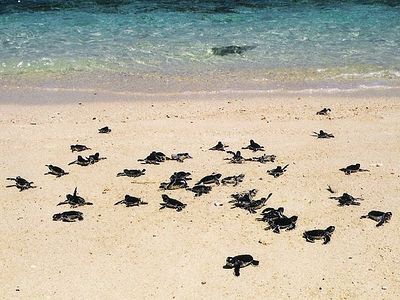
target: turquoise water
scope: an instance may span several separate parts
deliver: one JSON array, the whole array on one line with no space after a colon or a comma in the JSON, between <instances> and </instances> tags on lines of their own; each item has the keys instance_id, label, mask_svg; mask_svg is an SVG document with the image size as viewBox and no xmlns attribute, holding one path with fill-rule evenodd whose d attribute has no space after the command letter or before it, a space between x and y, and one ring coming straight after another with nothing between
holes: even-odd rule
<instances>
[{"instance_id":1,"label":"turquoise water","mask_svg":"<svg viewBox=\"0 0 400 300\"><path fill-rule=\"evenodd\" d=\"M157 72L169 74L187 74L192 72L260 70L286 78L297 78L300 73L311 78L319 77L344 80L357 78L400 79L400 1L282 1L252 0L201 1L197 0L185 1L104 0L78 1L0 0L0 76L35 73L65 73L77 71L144 72ZM230 45L248 45L257 47L241 54L215 56L210 48Z\"/></svg>"}]
</instances>

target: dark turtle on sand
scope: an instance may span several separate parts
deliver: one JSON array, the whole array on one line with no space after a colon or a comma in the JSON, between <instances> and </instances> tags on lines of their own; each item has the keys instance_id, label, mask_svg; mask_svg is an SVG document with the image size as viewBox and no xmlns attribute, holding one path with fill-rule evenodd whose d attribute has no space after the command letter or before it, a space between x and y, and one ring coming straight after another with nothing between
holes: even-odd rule
<instances>
[{"instance_id":1,"label":"dark turtle on sand","mask_svg":"<svg viewBox=\"0 0 400 300\"><path fill-rule=\"evenodd\" d=\"M236 153L232 151L228 151L226 152L232 155L234 155L230 158L225 158L225 160L229 160L231 162L229 163L239 164L243 163L248 159L246 159L242 156L240 151L236 151Z\"/></svg>"},{"instance_id":2,"label":"dark turtle on sand","mask_svg":"<svg viewBox=\"0 0 400 300\"><path fill-rule=\"evenodd\" d=\"M174 172L174 174L170 176L170 180L177 179L192 180L191 175L191 173L190 172L180 171L178 172Z\"/></svg>"},{"instance_id":3,"label":"dark turtle on sand","mask_svg":"<svg viewBox=\"0 0 400 300\"><path fill-rule=\"evenodd\" d=\"M106 133L106 134L111 132L111 129L107 126L104 127L99 129L98 128L99 133Z\"/></svg>"},{"instance_id":4,"label":"dark turtle on sand","mask_svg":"<svg viewBox=\"0 0 400 300\"><path fill-rule=\"evenodd\" d=\"M165 162L167 159L166 155L164 153L155 151L152 151L146 158L142 159L138 159L138 161L140 161L144 163L145 164L153 164L158 165L162 162Z\"/></svg>"},{"instance_id":5,"label":"dark turtle on sand","mask_svg":"<svg viewBox=\"0 0 400 300\"><path fill-rule=\"evenodd\" d=\"M258 162L262 163L273 162L275 161L276 157L275 155L269 155L265 154L259 157L253 157L250 159L249 160L251 161Z\"/></svg>"},{"instance_id":6,"label":"dark turtle on sand","mask_svg":"<svg viewBox=\"0 0 400 300\"><path fill-rule=\"evenodd\" d=\"M312 132L315 134L312 136L317 136L315 137L325 139L334 138L334 135L323 131L323 130L318 131L320 132Z\"/></svg>"},{"instance_id":7,"label":"dark turtle on sand","mask_svg":"<svg viewBox=\"0 0 400 300\"><path fill-rule=\"evenodd\" d=\"M307 242L315 243L314 242L315 240L319 240L323 239L324 240L323 244L325 244L329 243L331 239L331 235L332 235L335 229L335 226L329 226L329 227L325 229L326 230L321 229L306 231L303 234L303 238L305 238Z\"/></svg>"},{"instance_id":8,"label":"dark turtle on sand","mask_svg":"<svg viewBox=\"0 0 400 300\"><path fill-rule=\"evenodd\" d=\"M117 176L118 177L122 176L133 177L138 177L144 175L145 175L145 173L146 169L139 170L137 169L124 169L123 172L118 173Z\"/></svg>"},{"instance_id":9,"label":"dark turtle on sand","mask_svg":"<svg viewBox=\"0 0 400 300\"><path fill-rule=\"evenodd\" d=\"M228 202L230 203L241 202L251 202L258 192L258 190L257 189L253 189L251 190L245 191L233 194L231 194L231 197L235 199Z\"/></svg>"},{"instance_id":10,"label":"dark turtle on sand","mask_svg":"<svg viewBox=\"0 0 400 300\"><path fill-rule=\"evenodd\" d=\"M15 184L6 186L7 188L10 187L16 187L21 191L26 190L32 188L36 188L36 186L32 186L33 182L30 182L23 178L19 176L15 177L17 178L6 178L6 180L16 181L15 182Z\"/></svg>"},{"instance_id":11,"label":"dark turtle on sand","mask_svg":"<svg viewBox=\"0 0 400 300\"><path fill-rule=\"evenodd\" d=\"M316 114L319 115L328 115L331 110L330 108L323 108L323 109L317 112Z\"/></svg>"},{"instance_id":12,"label":"dark turtle on sand","mask_svg":"<svg viewBox=\"0 0 400 300\"><path fill-rule=\"evenodd\" d=\"M361 169L359 163L356 164L347 166L347 167L339 169L339 170L344 172L346 175L350 175L351 173L362 172L369 172L369 170L365 169Z\"/></svg>"},{"instance_id":13,"label":"dark turtle on sand","mask_svg":"<svg viewBox=\"0 0 400 300\"><path fill-rule=\"evenodd\" d=\"M286 165L282 168L281 166L277 166L275 169L269 170L267 172L268 174L273 176L275 178L281 176L285 171L286 173L286 169L289 165L288 164Z\"/></svg>"},{"instance_id":14,"label":"dark turtle on sand","mask_svg":"<svg viewBox=\"0 0 400 300\"><path fill-rule=\"evenodd\" d=\"M114 205L125 204L127 208L128 207L143 205L147 205L149 203L141 201L141 198L133 197L135 196L125 195L125 196L124 200L119 201L114 204Z\"/></svg>"},{"instance_id":15,"label":"dark turtle on sand","mask_svg":"<svg viewBox=\"0 0 400 300\"><path fill-rule=\"evenodd\" d=\"M167 195L166 194L162 194L163 203L160 203L161 207L160 206L160 210L165 208L167 208L165 207L174 209L179 212L180 211L187 206L183 203L175 199L171 198Z\"/></svg>"},{"instance_id":16,"label":"dark turtle on sand","mask_svg":"<svg viewBox=\"0 0 400 300\"><path fill-rule=\"evenodd\" d=\"M252 152L261 151L265 151L264 148L264 146L262 146L254 141L254 140L251 139L250 141L250 145L246 146L247 147L242 147L242 149L248 149L254 151Z\"/></svg>"},{"instance_id":17,"label":"dark turtle on sand","mask_svg":"<svg viewBox=\"0 0 400 300\"><path fill-rule=\"evenodd\" d=\"M240 276L240 268L243 268L249 265L258 266L260 261L254 260L252 256L248 254L243 254L245 255L240 255L232 257L227 257L225 266L222 267L225 269L234 269L234 275L236 276Z\"/></svg>"},{"instance_id":18,"label":"dark turtle on sand","mask_svg":"<svg viewBox=\"0 0 400 300\"><path fill-rule=\"evenodd\" d=\"M343 195L338 197L330 197L330 199L334 199L339 201L339 206L359 205L361 204L357 201L364 200L361 198L356 198L346 193L343 193Z\"/></svg>"},{"instance_id":19,"label":"dark turtle on sand","mask_svg":"<svg viewBox=\"0 0 400 300\"><path fill-rule=\"evenodd\" d=\"M82 221L83 219L83 213L78 211L65 211L67 212L58 213L53 215L53 221L73 222L74 222L77 220Z\"/></svg>"},{"instance_id":20,"label":"dark turtle on sand","mask_svg":"<svg viewBox=\"0 0 400 300\"><path fill-rule=\"evenodd\" d=\"M91 150L91 148L86 147L88 146L77 144L73 145L71 145L70 148L72 152L76 152L75 151L79 152L87 150Z\"/></svg>"},{"instance_id":21,"label":"dark turtle on sand","mask_svg":"<svg viewBox=\"0 0 400 300\"><path fill-rule=\"evenodd\" d=\"M245 46L229 45L231 46L214 47L210 50L212 50L212 54L219 56L223 56L231 54L241 54L245 52L246 51L256 48L256 46L255 45L249 46Z\"/></svg>"},{"instance_id":22,"label":"dark turtle on sand","mask_svg":"<svg viewBox=\"0 0 400 300\"><path fill-rule=\"evenodd\" d=\"M279 207L278 209L273 209L275 208L268 207L261 212L262 217L261 218L257 218L256 220L266 222L268 223L273 221L279 218L281 218L286 217L283 215L284 209L283 207Z\"/></svg>"},{"instance_id":23,"label":"dark turtle on sand","mask_svg":"<svg viewBox=\"0 0 400 300\"><path fill-rule=\"evenodd\" d=\"M86 202L86 201L84 198L77 195L77 188L75 188L74 192L71 196L71 194L67 194L66 197L67 199L64 201L57 204L57 206L67 204L69 204L71 207L72 208L80 206L88 205L92 205L94 204L90 202Z\"/></svg>"},{"instance_id":24,"label":"dark turtle on sand","mask_svg":"<svg viewBox=\"0 0 400 300\"><path fill-rule=\"evenodd\" d=\"M91 163L90 162L88 159L84 158L80 155L79 155L75 161L69 163L68 165L77 164L81 166L87 166Z\"/></svg>"},{"instance_id":25,"label":"dark turtle on sand","mask_svg":"<svg viewBox=\"0 0 400 300\"><path fill-rule=\"evenodd\" d=\"M240 183L243 182L245 175L243 174L239 174L241 175L236 175L223 178L221 181L223 185L231 185L236 186Z\"/></svg>"},{"instance_id":26,"label":"dark turtle on sand","mask_svg":"<svg viewBox=\"0 0 400 300\"><path fill-rule=\"evenodd\" d=\"M282 229L288 230L292 230L295 229L296 225L296 222L298 218L297 216L293 216L289 218L288 217L284 217L276 219L273 220L269 222L269 227L266 228L266 230L272 229L273 231L274 232L279 234Z\"/></svg>"},{"instance_id":27,"label":"dark turtle on sand","mask_svg":"<svg viewBox=\"0 0 400 300\"><path fill-rule=\"evenodd\" d=\"M239 201L235 202L231 208L235 208L238 207L247 210L251 213L256 213L256 210L262 208L268 200L272 195L272 193L271 193L266 197L268 198L264 198L264 197L258 200L252 200L249 202Z\"/></svg>"},{"instance_id":28,"label":"dark turtle on sand","mask_svg":"<svg viewBox=\"0 0 400 300\"><path fill-rule=\"evenodd\" d=\"M49 172L44 173L44 175L49 175L47 174L54 175L57 177L60 177L69 174L69 173L64 171L62 168L52 165L45 165L49 168Z\"/></svg>"},{"instance_id":29,"label":"dark turtle on sand","mask_svg":"<svg viewBox=\"0 0 400 300\"><path fill-rule=\"evenodd\" d=\"M169 182L164 182L160 184L159 188L165 190L172 190L184 188L187 188L188 186L186 179L180 178L173 178L169 180L171 181Z\"/></svg>"},{"instance_id":30,"label":"dark turtle on sand","mask_svg":"<svg viewBox=\"0 0 400 300\"><path fill-rule=\"evenodd\" d=\"M369 218L379 223L375 226L378 227L384 225L384 223L387 223L391 218L393 213L389 212L373 211L375 210L371 211L366 215L362 216L361 215L361 219L365 218Z\"/></svg>"},{"instance_id":31,"label":"dark turtle on sand","mask_svg":"<svg viewBox=\"0 0 400 300\"><path fill-rule=\"evenodd\" d=\"M224 145L220 140L217 144L217 145L214 146L209 149L209 150L220 151L225 151L225 148L229 147L228 145Z\"/></svg>"},{"instance_id":32,"label":"dark turtle on sand","mask_svg":"<svg viewBox=\"0 0 400 300\"><path fill-rule=\"evenodd\" d=\"M222 175L218 173L214 173L214 171L212 174L204 177L198 182L194 185L207 184L211 184L215 183L216 185L220 185L219 179L220 179Z\"/></svg>"},{"instance_id":33,"label":"dark turtle on sand","mask_svg":"<svg viewBox=\"0 0 400 300\"><path fill-rule=\"evenodd\" d=\"M203 194L207 194L213 189L211 188L213 187L202 184L199 184L201 185L196 185L191 188L187 188L187 190L192 191L194 194L195 192L195 197L200 196Z\"/></svg>"},{"instance_id":34,"label":"dark turtle on sand","mask_svg":"<svg viewBox=\"0 0 400 300\"><path fill-rule=\"evenodd\" d=\"M171 160L175 160L179 162L182 162L186 159L192 159L192 157L188 154L190 153L180 153L176 154L172 154L171 156Z\"/></svg>"},{"instance_id":35,"label":"dark turtle on sand","mask_svg":"<svg viewBox=\"0 0 400 300\"><path fill-rule=\"evenodd\" d=\"M87 159L89 162L89 164L93 164L100 161L101 160L108 159L105 157L101 157L100 158L99 153L94 153L96 154L90 155L88 156Z\"/></svg>"}]
</instances>

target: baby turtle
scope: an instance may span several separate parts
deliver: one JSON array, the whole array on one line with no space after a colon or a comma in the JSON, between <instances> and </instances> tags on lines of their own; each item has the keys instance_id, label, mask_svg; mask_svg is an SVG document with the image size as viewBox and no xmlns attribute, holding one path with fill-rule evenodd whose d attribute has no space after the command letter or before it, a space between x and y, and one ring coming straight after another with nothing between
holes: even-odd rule
<instances>
[{"instance_id":1,"label":"baby turtle","mask_svg":"<svg viewBox=\"0 0 400 300\"><path fill-rule=\"evenodd\" d=\"M77 164L81 166L87 166L91 163L90 162L88 159L84 158L80 155L79 155L75 161L69 163L68 165Z\"/></svg>"},{"instance_id":2,"label":"baby turtle","mask_svg":"<svg viewBox=\"0 0 400 300\"><path fill-rule=\"evenodd\" d=\"M162 162L165 162L167 159L166 155L164 153L155 151L152 151L146 158L137 160L142 162L145 164L153 164L158 165Z\"/></svg>"},{"instance_id":3,"label":"baby turtle","mask_svg":"<svg viewBox=\"0 0 400 300\"><path fill-rule=\"evenodd\" d=\"M118 202L117 202L113 205L125 204L127 208L128 207L143 205L147 205L149 203L141 201L141 198L133 197L135 196L125 195L125 199Z\"/></svg>"},{"instance_id":4,"label":"baby turtle","mask_svg":"<svg viewBox=\"0 0 400 300\"><path fill-rule=\"evenodd\" d=\"M323 239L324 240L323 244L325 244L329 243L331 239L331 235L332 235L335 229L335 226L330 226L324 230L322 229L307 231L306 230L303 234L303 238L305 238L307 242L315 243L315 240L319 240Z\"/></svg>"},{"instance_id":5,"label":"baby turtle","mask_svg":"<svg viewBox=\"0 0 400 300\"><path fill-rule=\"evenodd\" d=\"M370 211L367 215L361 216L361 219L365 218L369 218L379 223L375 226L378 227L384 225L384 223L388 222L391 218L392 217L392 213L390 212L372 211Z\"/></svg>"},{"instance_id":6,"label":"baby turtle","mask_svg":"<svg viewBox=\"0 0 400 300\"><path fill-rule=\"evenodd\" d=\"M285 172L286 172L286 169L289 165L288 164L286 165L282 168L281 166L277 166L275 169L269 170L267 172L268 174L274 176L272 177L276 178L280 176Z\"/></svg>"},{"instance_id":7,"label":"baby turtle","mask_svg":"<svg viewBox=\"0 0 400 300\"><path fill-rule=\"evenodd\" d=\"M47 174L54 175L57 177L57 178L66 175L70 173L64 171L64 170L59 167L52 165L47 165L45 166L49 168L49 172L43 174L45 175L49 175Z\"/></svg>"},{"instance_id":8,"label":"baby turtle","mask_svg":"<svg viewBox=\"0 0 400 300\"><path fill-rule=\"evenodd\" d=\"M274 155L269 155L265 154L259 157L254 157L249 160L252 161L261 163L274 162L276 158L276 156Z\"/></svg>"},{"instance_id":9,"label":"baby turtle","mask_svg":"<svg viewBox=\"0 0 400 300\"><path fill-rule=\"evenodd\" d=\"M58 213L53 215L53 221L73 222L74 222L77 220L82 221L83 219L83 213L78 211L65 211L67 212Z\"/></svg>"},{"instance_id":10,"label":"baby turtle","mask_svg":"<svg viewBox=\"0 0 400 300\"><path fill-rule=\"evenodd\" d=\"M223 178L221 181L223 185L233 184L231 185L236 186L240 183L243 182L245 175L243 174L239 174L241 175L236 175Z\"/></svg>"},{"instance_id":11,"label":"baby turtle","mask_svg":"<svg viewBox=\"0 0 400 300\"><path fill-rule=\"evenodd\" d=\"M89 202L85 202L87 201L83 198L77 195L77 186L74 191L73 195L69 194L66 195L66 200L57 204L57 206L61 205L68 204L73 208L80 206L89 205L93 205L93 203Z\"/></svg>"},{"instance_id":12,"label":"baby turtle","mask_svg":"<svg viewBox=\"0 0 400 300\"><path fill-rule=\"evenodd\" d=\"M229 147L228 145L224 145L220 140L217 144L217 145L214 146L209 149L209 150L220 151L225 151L225 148Z\"/></svg>"},{"instance_id":13,"label":"baby turtle","mask_svg":"<svg viewBox=\"0 0 400 300\"><path fill-rule=\"evenodd\" d=\"M99 153L96 153L92 155L89 155L89 157L87 157L87 159L89 162L89 164L93 164L100 161L101 160L108 159L105 157L101 157L100 158Z\"/></svg>"},{"instance_id":14,"label":"baby turtle","mask_svg":"<svg viewBox=\"0 0 400 300\"><path fill-rule=\"evenodd\" d=\"M240 255L232 257L227 257L225 266L222 267L225 269L234 269L234 275L236 276L240 276L240 268L243 268L249 265L258 266L260 261L254 260L252 256L248 254L243 254L245 255Z\"/></svg>"},{"instance_id":15,"label":"baby turtle","mask_svg":"<svg viewBox=\"0 0 400 300\"><path fill-rule=\"evenodd\" d=\"M144 175L145 175L145 173L146 169L139 170L137 169L124 169L123 172L118 173L117 176L118 177L122 176L133 177L138 177Z\"/></svg>"},{"instance_id":16,"label":"baby turtle","mask_svg":"<svg viewBox=\"0 0 400 300\"><path fill-rule=\"evenodd\" d=\"M86 147L88 146L77 144L73 145L71 145L70 148L72 152L76 152L75 151L79 152L87 150L91 150L91 148Z\"/></svg>"},{"instance_id":17,"label":"baby turtle","mask_svg":"<svg viewBox=\"0 0 400 300\"><path fill-rule=\"evenodd\" d=\"M281 218L286 217L283 215L284 209L283 207L279 207L278 209L273 209L275 208L268 207L261 212L262 217L261 218L257 218L256 220L266 222L268 223L273 221L279 218Z\"/></svg>"},{"instance_id":18,"label":"baby turtle","mask_svg":"<svg viewBox=\"0 0 400 300\"><path fill-rule=\"evenodd\" d=\"M364 200L361 198L355 198L352 196L346 193L343 193L343 195L338 197L330 197L330 199L334 199L339 201L339 206L360 205L360 203L356 201Z\"/></svg>"},{"instance_id":19,"label":"baby turtle","mask_svg":"<svg viewBox=\"0 0 400 300\"><path fill-rule=\"evenodd\" d=\"M264 198L264 197L258 200L252 200L248 202L246 201L238 201L234 203L232 208L238 207L249 211L251 213L256 213L256 210L262 208L270 197L272 196L272 193L270 193L267 198Z\"/></svg>"},{"instance_id":20,"label":"baby turtle","mask_svg":"<svg viewBox=\"0 0 400 300\"><path fill-rule=\"evenodd\" d=\"M279 234L281 229L291 230L295 229L296 225L296 222L298 218L297 216L293 216L289 218L288 217L284 217L273 220L269 222L269 227L266 228L266 230L273 229L273 233L274 232Z\"/></svg>"},{"instance_id":21,"label":"baby turtle","mask_svg":"<svg viewBox=\"0 0 400 300\"><path fill-rule=\"evenodd\" d=\"M164 182L160 184L159 188L161 189L168 190L172 190L184 188L187 188L188 186L186 179L180 178L172 178L171 177L170 182Z\"/></svg>"},{"instance_id":22,"label":"baby turtle","mask_svg":"<svg viewBox=\"0 0 400 300\"><path fill-rule=\"evenodd\" d=\"M174 209L179 212L180 211L187 206L183 203L175 199L171 198L167 195L166 194L162 194L163 203L160 203L161 207L160 206L160 210L165 208L167 208L165 207Z\"/></svg>"},{"instance_id":23,"label":"baby turtle","mask_svg":"<svg viewBox=\"0 0 400 300\"><path fill-rule=\"evenodd\" d=\"M174 172L174 174L170 176L170 180L175 179L181 179L188 180L192 180L191 175L191 173L190 172L180 171L178 172Z\"/></svg>"},{"instance_id":24,"label":"baby turtle","mask_svg":"<svg viewBox=\"0 0 400 300\"><path fill-rule=\"evenodd\" d=\"M237 151L236 153L232 151L228 151L226 152L233 155L233 157L229 158L225 158L225 160L229 160L231 162L229 163L239 164L244 163L244 162L249 159L246 159L242 156L240 151Z\"/></svg>"},{"instance_id":25,"label":"baby turtle","mask_svg":"<svg viewBox=\"0 0 400 300\"><path fill-rule=\"evenodd\" d=\"M312 132L314 133L314 137L315 136L318 138L328 139L329 138L334 138L334 135L323 131L323 130L318 131L320 132Z\"/></svg>"},{"instance_id":26,"label":"baby turtle","mask_svg":"<svg viewBox=\"0 0 400 300\"><path fill-rule=\"evenodd\" d=\"M328 115L331 110L330 108L323 108L323 109L317 112L316 115Z\"/></svg>"},{"instance_id":27,"label":"baby turtle","mask_svg":"<svg viewBox=\"0 0 400 300\"><path fill-rule=\"evenodd\" d=\"M180 153L176 154L172 154L171 156L171 160L175 160L179 162L182 162L186 159L192 159L192 157L188 154L190 153Z\"/></svg>"},{"instance_id":28,"label":"baby turtle","mask_svg":"<svg viewBox=\"0 0 400 300\"><path fill-rule=\"evenodd\" d=\"M347 166L347 167L339 169L339 170L344 172L346 175L350 175L351 173L362 172L369 172L369 170L365 169L361 169L359 163L356 164Z\"/></svg>"},{"instance_id":29,"label":"baby turtle","mask_svg":"<svg viewBox=\"0 0 400 300\"><path fill-rule=\"evenodd\" d=\"M30 188L36 188L36 186L32 186L33 182L30 182L23 178L19 176L15 177L17 178L6 178L6 180L16 181L15 182L15 184L6 186L7 188L10 187L16 187L21 191L26 190Z\"/></svg>"},{"instance_id":30,"label":"baby turtle","mask_svg":"<svg viewBox=\"0 0 400 300\"><path fill-rule=\"evenodd\" d=\"M199 184L201 185L196 185L191 188L187 188L187 190L192 191L194 194L195 192L195 197L200 196L203 194L207 194L213 189L211 188L213 187L202 184Z\"/></svg>"},{"instance_id":31,"label":"baby turtle","mask_svg":"<svg viewBox=\"0 0 400 300\"><path fill-rule=\"evenodd\" d=\"M107 134L111 132L111 129L107 126L104 127L99 129L98 128L99 133L103 133Z\"/></svg>"},{"instance_id":32,"label":"baby turtle","mask_svg":"<svg viewBox=\"0 0 400 300\"><path fill-rule=\"evenodd\" d=\"M219 179L221 178L222 174L217 173L213 172L212 174L204 177L198 182L194 185L207 184L211 184L215 183L216 185L220 185Z\"/></svg>"},{"instance_id":33,"label":"baby turtle","mask_svg":"<svg viewBox=\"0 0 400 300\"><path fill-rule=\"evenodd\" d=\"M235 199L230 201L229 202L229 203L242 202L251 202L258 192L258 190L256 189L251 189L253 190L244 191L239 193L231 194L231 197Z\"/></svg>"},{"instance_id":34,"label":"baby turtle","mask_svg":"<svg viewBox=\"0 0 400 300\"><path fill-rule=\"evenodd\" d=\"M264 146L262 146L257 143L253 140L251 138L250 142L250 145L246 146L247 147L242 147L242 149L248 149L254 151L252 152L261 151L265 151L264 148Z\"/></svg>"}]
</instances>

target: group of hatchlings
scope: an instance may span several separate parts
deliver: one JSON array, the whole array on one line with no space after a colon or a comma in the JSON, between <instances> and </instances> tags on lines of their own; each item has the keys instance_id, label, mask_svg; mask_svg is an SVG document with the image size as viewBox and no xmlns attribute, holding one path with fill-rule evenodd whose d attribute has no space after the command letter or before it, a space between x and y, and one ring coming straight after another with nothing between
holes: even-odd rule
<instances>
[{"instance_id":1,"label":"group of hatchlings","mask_svg":"<svg viewBox=\"0 0 400 300\"><path fill-rule=\"evenodd\" d=\"M191 178L191 173L180 171L171 175L169 181L160 183L160 189L165 190L185 189L194 193L195 197L209 193L212 189L212 184L220 185L220 178L222 184L236 186L244 180L245 174L226 177L221 179L222 175L216 172L204 177L191 188L187 183ZM261 211L261 217L255 219L269 224L266 229L278 233L282 230L293 230L296 226L297 216L285 216L283 207L276 208L268 207ZM257 189L232 194L231 208L241 208L253 214L265 206L272 193L265 197L256 200ZM239 164L249 161L263 163L275 161L276 155L263 155L259 157L244 158L240 151L226 151L227 146L220 142L208 150L224 151L233 156L225 159L234 164ZM256 266L260 263L248 254L227 257L224 268L233 269L236 276L240 276L240 269L249 265ZM168 160L174 160L181 162L192 157L187 153L172 154L170 158L161 152L153 151L146 158L137 160L145 164L152 164L157 165ZM325 229L310 230L303 233L303 238L308 242L313 243L317 240L323 240L323 245L330 242L335 226L330 226ZM83 220L83 212L72 210L52 215L54 221L72 222ZM372 210L366 215L361 216L361 218L368 218L377 222L377 227L382 226L391 219L393 213ZM67 194L66 199L57 205L63 205L67 204L74 208L85 205L94 205L77 194L77 187L72 194ZM179 212L185 208L186 204L165 194L161 194L162 200L160 209L169 208L174 209ZM68 165L75 164L86 166L96 163L106 158L100 157L98 152L85 158L79 155L77 159ZM16 187L21 191L36 187L33 183L17 175L17 177L6 179L16 182L6 187ZM342 196L329 198L338 200L339 206L360 205L361 198L356 198L344 192ZM126 194L124 199L115 203L115 205L123 204L127 207L149 204L136 197ZM125 169L116 176L138 177L146 174L146 169ZM362 169L358 163L339 169L347 175L358 172L367 172L370 170ZM51 174L59 177L69 174L59 167L52 165L46 165L49 170L45 175ZM267 171L268 174L276 178L284 174L289 165L284 165ZM254 152L264 151L264 147L250 139L250 145L241 149L247 149ZM82 144L70 145L71 152L80 152L91 149ZM333 134L320 131L313 134L318 138L334 138ZM327 115L331 110L325 107L316 115ZM107 127L99 128L99 133L110 133L111 129ZM328 186L328 191L335 192Z\"/></svg>"}]
</instances>

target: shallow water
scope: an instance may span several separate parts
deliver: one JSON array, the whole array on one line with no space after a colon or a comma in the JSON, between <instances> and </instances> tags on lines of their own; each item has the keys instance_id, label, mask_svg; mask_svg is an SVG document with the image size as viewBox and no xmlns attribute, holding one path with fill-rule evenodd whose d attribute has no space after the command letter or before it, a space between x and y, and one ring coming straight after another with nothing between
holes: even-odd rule
<instances>
[{"instance_id":1,"label":"shallow water","mask_svg":"<svg viewBox=\"0 0 400 300\"><path fill-rule=\"evenodd\" d=\"M36 73L68 73L76 71L96 71L136 73L156 72L166 74L191 74L205 72L231 72L247 70L263 72L265 80L277 79L284 81L325 80L345 81L350 80L365 80L384 85L387 81L400 79L400 1L277 1L257 0L196 1L94 0L82 1L0 0L0 76ZM240 54L217 56L212 53L211 48L232 45L256 47Z\"/></svg>"}]
</instances>

